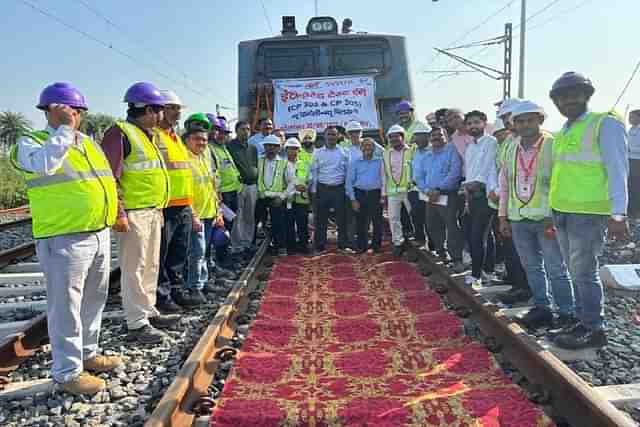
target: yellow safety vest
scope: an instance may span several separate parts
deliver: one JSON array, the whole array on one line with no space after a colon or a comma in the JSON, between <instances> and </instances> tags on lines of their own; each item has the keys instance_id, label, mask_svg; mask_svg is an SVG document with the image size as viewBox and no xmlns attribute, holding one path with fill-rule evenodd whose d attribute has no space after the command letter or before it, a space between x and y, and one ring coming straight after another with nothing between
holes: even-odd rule
<instances>
[{"instance_id":1,"label":"yellow safety vest","mask_svg":"<svg viewBox=\"0 0 640 427\"><path fill-rule=\"evenodd\" d=\"M299 155L298 153L298 158L295 163L295 167L296 185L304 185L308 187L310 177L309 175L311 168L311 159L307 160L300 159ZM303 193L296 192L294 199L294 202L298 204L309 204L310 201L308 191L301 192Z\"/></svg>"},{"instance_id":2,"label":"yellow safety vest","mask_svg":"<svg viewBox=\"0 0 640 427\"><path fill-rule=\"evenodd\" d=\"M386 194L389 196L393 196L401 193L405 193L409 191L411 185L411 167L412 157L410 148L406 147L402 149L401 175L400 182L396 182L391 172L391 165L390 154L393 149L392 147L384 151L383 156L385 174L386 184Z\"/></svg>"},{"instance_id":3,"label":"yellow safety vest","mask_svg":"<svg viewBox=\"0 0 640 427\"><path fill-rule=\"evenodd\" d=\"M197 155L189 152L191 162L193 189L193 209L200 219L208 219L217 217L217 207L218 203L217 194L215 190L215 180L212 170L210 157L205 154Z\"/></svg>"},{"instance_id":4,"label":"yellow safety vest","mask_svg":"<svg viewBox=\"0 0 640 427\"><path fill-rule=\"evenodd\" d=\"M601 123L607 117L616 117L611 113L587 113L583 119L573 123L569 129L560 131L556 133L553 145L552 156L553 165L549 195L551 208L559 212L588 214L611 215L611 205L608 192L608 175L600 151L599 134Z\"/></svg>"},{"instance_id":5,"label":"yellow safety vest","mask_svg":"<svg viewBox=\"0 0 640 427\"><path fill-rule=\"evenodd\" d=\"M507 179L509 191L508 206L508 220L513 221L529 220L536 221L542 221L549 213L549 186L551 170L551 159L553 142L553 136L544 133L542 144L537 154L536 172L533 195L529 201L523 201L518 198L516 189L517 179L518 158L517 154L520 146L515 140L509 138L509 144L504 153L503 160L503 168Z\"/></svg>"},{"instance_id":6,"label":"yellow safety vest","mask_svg":"<svg viewBox=\"0 0 640 427\"><path fill-rule=\"evenodd\" d=\"M272 178L271 185L267 187L265 184L265 158L259 158L258 163L258 197L260 198L281 196L285 196L286 186L284 175L285 175L288 161L281 159L275 159L276 165L274 173Z\"/></svg>"},{"instance_id":7,"label":"yellow safety vest","mask_svg":"<svg viewBox=\"0 0 640 427\"><path fill-rule=\"evenodd\" d=\"M176 135L177 140L173 140L170 134L165 129L157 128L156 131L159 137L157 138L158 146L164 160L169 178L169 197L168 206L180 206L191 205L193 196L193 180L190 162L189 151L182 141L180 137Z\"/></svg>"},{"instance_id":8,"label":"yellow safety vest","mask_svg":"<svg viewBox=\"0 0 640 427\"><path fill-rule=\"evenodd\" d=\"M131 146L131 152L124 158L122 175L119 180L122 196L122 200L125 210L147 208L163 208L167 206L169 190L169 178L160 152L158 148L139 127L128 122L119 121L115 123L126 136Z\"/></svg>"},{"instance_id":9,"label":"yellow safety vest","mask_svg":"<svg viewBox=\"0 0 640 427\"><path fill-rule=\"evenodd\" d=\"M24 170L17 162L17 145L13 146L10 155L10 160L14 168L20 171L25 178L32 217L32 231L34 238L38 239L74 233L98 231L114 224L117 214L117 206L118 200L115 180L112 174L111 167L99 145L86 135L81 142L73 145L68 149L62 164L50 175L42 175ZM49 138L48 131L35 131L24 135L43 146Z\"/></svg>"},{"instance_id":10,"label":"yellow safety vest","mask_svg":"<svg viewBox=\"0 0 640 427\"><path fill-rule=\"evenodd\" d=\"M214 143L211 146L211 151L213 155L213 159L215 163L216 169L220 179L220 186L219 191L222 193L238 191L242 191L242 184L240 180L240 174L232 157L225 146Z\"/></svg>"}]
</instances>

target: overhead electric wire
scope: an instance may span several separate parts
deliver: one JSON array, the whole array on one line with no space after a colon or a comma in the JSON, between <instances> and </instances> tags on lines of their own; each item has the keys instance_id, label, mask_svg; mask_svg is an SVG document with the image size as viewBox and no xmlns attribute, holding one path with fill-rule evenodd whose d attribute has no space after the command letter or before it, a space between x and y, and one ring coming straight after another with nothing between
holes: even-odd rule
<instances>
[{"instance_id":1,"label":"overhead electric wire","mask_svg":"<svg viewBox=\"0 0 640 427\"><path fill-rule=\"evenodd\" d=\"M271 35L275 34L274 33L271 23L269 18L267 9L265 5L264 0L260 0L261 5L263 10L264 16Z\"/></svg>"},{"instance_id":2,"label":"overhead electric wire","mask_svg":"<svg viewBox=\"0 0 640 427\"><path fill-rule=\"evenodd\" d=\"M631 74L631 75L617 99L613 107L612 106L612 111L616 107L630 86L636 75L640 69L640 60L639 60Z\"/></svg>"}]
</instances>

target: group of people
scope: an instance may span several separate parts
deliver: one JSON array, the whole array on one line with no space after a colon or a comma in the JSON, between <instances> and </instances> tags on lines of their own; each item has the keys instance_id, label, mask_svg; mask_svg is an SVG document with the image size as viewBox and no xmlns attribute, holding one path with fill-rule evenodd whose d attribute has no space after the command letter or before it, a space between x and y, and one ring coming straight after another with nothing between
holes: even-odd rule
<instances>
[{"instance_id":1,"label":"group of people","mask_svg":"<svg viewBox=\"0 0 640 427\"><path fill-rule=\"evenodd\" d=\"M82 113L89 108L83 95L69 83L54 83L43 90L37 107L46 113L47 128L22 136L11 152L11 163L26 177L38 257L47 280L49 334L53 355L52 378L70 393L92 394L106 387L103 380L88 373L111 370L123 362L119 357L98 355L100 323L108 292L111 229L117 233L127 339L144 344L161 343L166 329L177 325L182 310L205 303L211 283L236 279L255 254L258 233L269 232L273 255L325 253L330 222L336 225L338 251L360 254L381 251L386 207L394 256L401 256L409 239L461 273L469 269L464 254L470 254L470 274L464 279L470 287L496 280L495 265L503 261L512 290L501 296L504 303L533 300L534 307L519 320L528 327L548 327L557 345L568 349L605 345L603 288L597 268L607 229L611 238L627 239L627 135L622 121L613 113L589 113L587 105L595 89L590 80L577 73L564 73L553 85L549 95L567 122L555 136L543 130L545 110L533 101L510 99L500 105L495 124L489 124L485 112L444 108L427 115L426 124L416 119L413 106L408 100L396 104L397 124L390 126L381 144L366 136L360 122L326 127L321 135L308 128L287 139L268 117L261 120L256 135L247 121L237 121L233 137L225 117L196 112L185 119L180 136L177 129L185 106L177 95L146 82L135 83L125 92L126 118L107 130L100 144L78 131Z\"/></svg>"}]
</instances>

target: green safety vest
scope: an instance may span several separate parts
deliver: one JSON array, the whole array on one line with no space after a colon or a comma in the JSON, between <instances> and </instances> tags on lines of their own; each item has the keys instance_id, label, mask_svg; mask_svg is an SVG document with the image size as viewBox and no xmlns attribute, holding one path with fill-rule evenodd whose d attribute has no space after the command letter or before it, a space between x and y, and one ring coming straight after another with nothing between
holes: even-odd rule
<instances>
[{"instance_id":1,"label":"green safety vest","mask_svg":"<svg viewBox=\"0 0 640 427\"><path fill-rule=\"evenodd\" d=\"M189 152L186 146L182 141L180 137L176 135L177 140L173 140L169 134L161 128L156 128L158 136L157 140L159 149L163 157L169 178L169 199L168 206L181 206L191 204L193 196L193 188L192 173Z\"/></svg>"},{"instance_id":2,"label":"green safety vest","mask_svg":"<svg viewBox=\"0 0 640 427\"><path fill-rule=\"evenodd\" d=\"M607 172L601 156L599 137L600 126L606 117L616 117L614 113L587 113L583 119L574 123L567 131L562 130L556 133L552 153L552 159L553 165L549 195L551 208L559 212L589 214L606 215L611 215L611 205L608 193L608 181Z\"/></svg>"},{"instance_id":3,"label":"green safety vest","mask_svg":"<svg viewBox=\"0 0 640 427\"><path fill-rule=\"evenodd\" d=\"M217 172L220 178L220 186L219 191L222 193L238 191L242 191L242 184L240 180L240 173L235 164L232 157L225 146L215 143L211 145L213 157L216 167Z\"/></svg>"},{"instance_id":4,"label":"green safety vest","mask_svg":"<svg viewBox=\"0 0 640 427\"><path fill-rule=\"evenodd\" d=\"M518 158L517 154L519 150L520 145L510 138L510 143L504 154L504 161L503 168L507 179L509 191L508 206L508 220L513 221L529 220L536 221L541 221L550 214L549 207L549 186L551 170L551 152L553 145L553 136L545 134L542 144L537 154L536 174L535 178L534 189L531 199L525 202L518 198L516 189L517 179Z\"/></svg>"},{"instance_id":5,"label":"green safety vest","mask_svg":"<svg viewBox=\"0 0 640 427\"><path fill-rule=\"evenodd\" d=\"M109 163L99 145L86 135L78 145L72 145L68 150L61 165L51 175L42 175L24 170L17 162L17 144L12 147L10 155L10 163L25 177L32 218L32 231L34 238L38 239L74 233L98 231L114 224L117 215L118 199L116 185ZM24 135L39 144L44 145L50 136L47 131L34 131Z\"/></svg>"},{"instance_id":6,"label":"green safety vest","mask_svg":"<svg viewBox=\"0 0 640 427\"><path fill-rule=\"evenodd\" d=\"M311 165L313 161L313 157L314 153L313 152L309 153L303 148L301 148L298 153L298 160L301 161L305 162Z\"/></svg>"},{"instance_id":7,"label":"green safety vest","mask_svg":"<svg viewBox=\"0 0 640 427\"><path fill-rule=\"evenodd\" d=\"M409 191L411 185L411 163L412 159L411 150L406 146L402 151L402 163L401 161L402 168L400 181L396 182L391 172L390 152L395 149L391 148L384 151L383 156L386 184L386 195L391 196L401 193L405 193Z\"/></svg>"},{"instance_id":8,"label":"green safety vest","mask_svg":"<svg viewBox=\"0 0 640 427\"><path fill-rule=\"evenodd\" d=\"M217 194L215 190L215 185L214 176L211 165L211 158L205 154L206 152L200 155L196 155L190 152L190 163L192 172L193 192L193 209L200 219L209 219L217 216L217 207L218 203Z\"/></svg>"},{"instance_id":9,"label":"green safety vest","mask_svg":"<svg viewBox=\"0 0 640 427\"><path fill-rule=\"evenodd\" d=\"M150 141L146 134L139 128L131 123L119 121L115 123L126 136L131 146L131 151L128 156L124 158L122 174L119 179L124 209L163 208L167 205L169 193L169 177L159 149L155 142ZM154 140L158 136L154 134Z\"/></svg>"},{"instance_id":10,"label":"green safety vest","mask_svg":"<svg viewBox=\"0 0 640 427\"><path fill-rule=\"evenodd\" d=\"M276 166L272 180L271 185L267 187L264 182L265 164L265 158L259 158L258 163L258 196L259 198L283 196L284 198L286 189L285 176L288 160L280 159L276 159Z\"/></svg>"},{"instance_id":11,"label":"green safety vest","mask_svg":"<svg viewBox=\"0 0 640 427\"><path fill-rule=\"evenodd\" d=\"M295 164L296 185L304 185L308 187L309 176L311 168L311 159L307 159L303 160L299 158L299 152L298 158ZM298 204L309 204L309 196L308 190L301 193L296 192L294 199L294 202Z\"/></svg>"}]
</instances>

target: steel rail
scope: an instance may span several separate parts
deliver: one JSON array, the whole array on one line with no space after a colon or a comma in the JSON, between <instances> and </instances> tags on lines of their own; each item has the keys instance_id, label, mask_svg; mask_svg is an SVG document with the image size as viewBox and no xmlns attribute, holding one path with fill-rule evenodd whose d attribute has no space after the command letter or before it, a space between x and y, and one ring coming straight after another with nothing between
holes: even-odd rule
<instances>
[{"instance_id":1,"label":"steel rail","mask_svg":"<svg viewBox=\"0 0 640 427\"><path fill-rule=\"evenodd\" d=\"M0 269L5 267L10 264L16 260L23 258L27 258L35 255L36 251L34 242L28 242L20 245L0 252Z\"/></svg>"},{"instance_id":2,"label":"steel rail","mask_svg":"<svg viewBox=\"0 0 640 427\"><path fill-rule=\"evenodd\" d=\"M31 224L32 220L29 216L28 218L24 218L13 221L0 223L0 232L4 231L21 226Z\"/></svg>"},{"instance_id":3,"label":"steel rail","mask_svg":"<svg viewBox=\"0 0 640 427\"><path fill-rule=\"evenodd\" d=\"M426 253L415 248L410 248L410 256L417 260L424 274L429 275L432 286L440 293L445 293L450 301L458 306L459 310L477 322L481 331L497 343L496 349L499 349L514 366L523 373L529 382L542 388L549 393L550 401L555 413L562 416L573 426L624 427L636 427L635 423L592 388L553 354L539 345L522 327L497 311L498 307L488 302L460 280L454 279L444 266L438 264Z\"/></svg>"}]
</instances>

